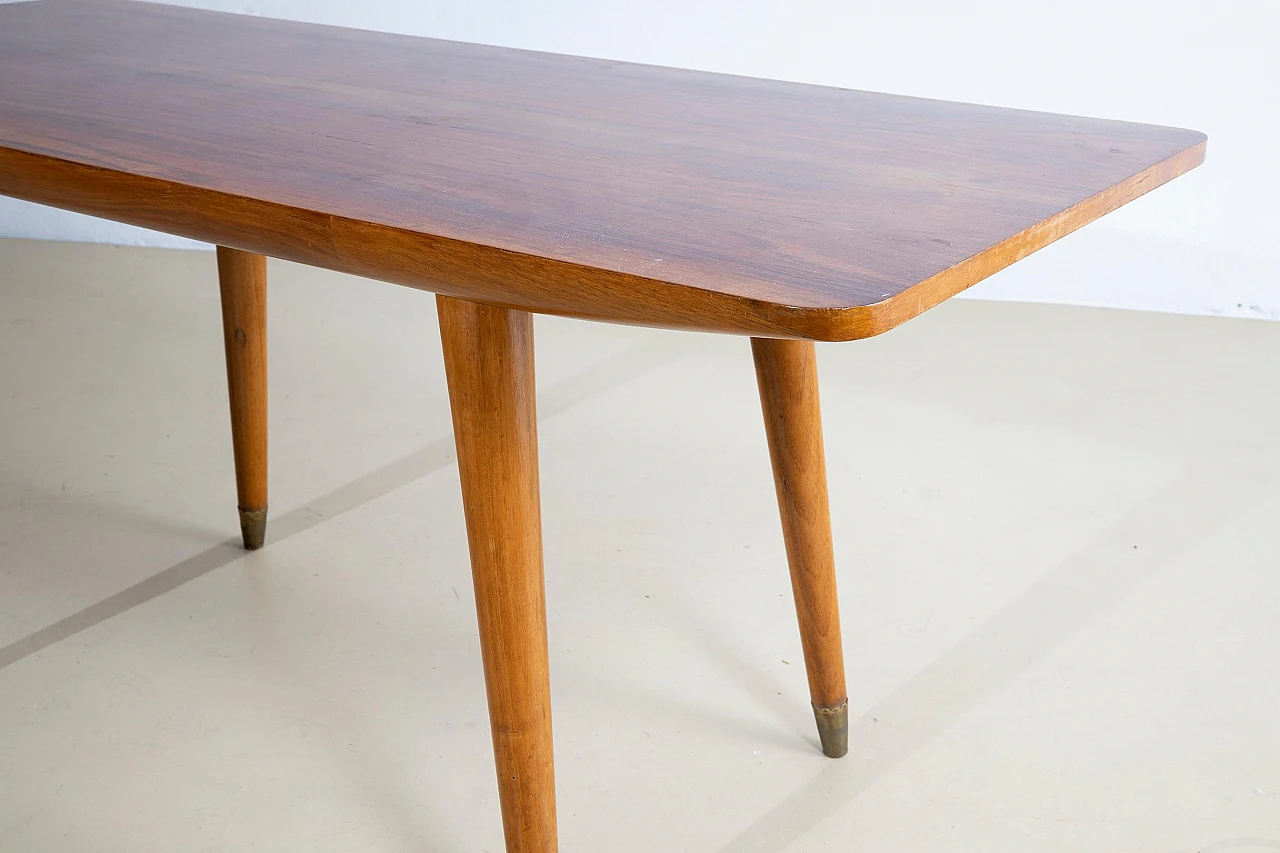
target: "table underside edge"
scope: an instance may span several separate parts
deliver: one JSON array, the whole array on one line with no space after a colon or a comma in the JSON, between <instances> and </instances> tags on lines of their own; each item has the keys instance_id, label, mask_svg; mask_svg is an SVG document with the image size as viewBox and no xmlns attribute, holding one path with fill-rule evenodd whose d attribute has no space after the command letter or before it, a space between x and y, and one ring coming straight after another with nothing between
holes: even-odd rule
<instances>
[{"instance_id":1,"label":"table underside edge","mask_svg":"<svg viewBox=\"0 0 1280 853\"><path fill-rule=\"evenodd\" d=\"M866 338L888 331L1048 244L1201 164L1207 144L1202 141L880 302L864 306L828 307L792 306L421 233L10 148L0 148L0 194L224 246L503 307L615 323L767 337L838 341Z\"/></svg>"}]
</instances>

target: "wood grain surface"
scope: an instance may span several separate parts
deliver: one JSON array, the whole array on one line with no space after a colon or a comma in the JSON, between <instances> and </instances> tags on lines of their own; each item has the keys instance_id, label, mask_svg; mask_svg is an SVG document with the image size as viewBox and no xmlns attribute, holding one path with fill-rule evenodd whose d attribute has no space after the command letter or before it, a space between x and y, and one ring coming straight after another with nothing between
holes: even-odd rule
<instances>
[{"instance_id":1,"label":"wood grain surface","mask_svg":"<svg viewBox=\"0 0 1280 853\"><path fill-rule=\"evenodd\" d=\"M1201 162L1205 137L1194 131L1020 111L334 28L142 3L43 1L0 6L0 193L243 249L514 308L624 322L785 337L847 339L880 333Z\"/></svg>"},{"instance_id":2,"label":"wood grain surface","mask_svg":"<svg viewBox=\"0 0 1280 853\"><path fill-rule=\"evenodd\" d=\"M268 506L268 410L266 257L220 246L216 251L221 302L238 504L244 546L251 551L263 546Z\"/></svg>"},{"instance_id":3,"label":"wood grain surface","mask_svg":"<svg viewBox=\"0 0 1280 853\"><path fill-rule=\"evenodd\" d=\"M540 511L532 318L530 314L441 296L437 301L470 552L490 721L507 853L556 853L557 835L548 650Z\"/></svg>"},{"instance_id":4,"label":"wood grain surface","mask_svg":"<svg viewBox=\"0 0 1280 853\"><path fill-rule=\"evenodd\" d=\"M825 754L834 758L846 754L848 709L821 415L815 346L812 342L753 338L751 342L765 429L769 449L811 697Z\"/></svg>"}]
</instances>

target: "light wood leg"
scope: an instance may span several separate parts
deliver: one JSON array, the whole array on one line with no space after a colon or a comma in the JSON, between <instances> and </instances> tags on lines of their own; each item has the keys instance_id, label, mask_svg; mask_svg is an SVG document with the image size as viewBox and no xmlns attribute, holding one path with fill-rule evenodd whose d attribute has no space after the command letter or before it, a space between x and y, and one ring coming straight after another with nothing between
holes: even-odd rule
<instances>
[{"instance_id":1,"label":"light wood leg","mask_svg":"<svg viewBox=\"0 0 1280 853\"><path fill-rule=\"evenodd\" d=\"M219 246L217 253L223 320L239 513L244 546L251 551L261 547L264 540L267 515L267 363L266 340L266 258L260 255Z\"/></svg>"},{"instance_id":2,"label":"light wood leg","mask_svg":"<svg viewBox=\"0 0 1280 853\"><path fill-rule=\"evenodd\" d=\"M752 338L752 347L813 707L824 754L835 759L847 754L848 712L829 509L814 344L810 342Z\"/></svg>"},{"instance_id":3,"label":"light wood leg","mask_svg":"<svg viewBox=\"0 0 1280 853\"><path fill-rule=\"evenodd\" d=\"M532 316L528 313L438 296L438 307L471 558L490 719L507 851L511 853L553 853L557 846L549 672L542 556L537 450Z\"/></svg>"}]
</instances>

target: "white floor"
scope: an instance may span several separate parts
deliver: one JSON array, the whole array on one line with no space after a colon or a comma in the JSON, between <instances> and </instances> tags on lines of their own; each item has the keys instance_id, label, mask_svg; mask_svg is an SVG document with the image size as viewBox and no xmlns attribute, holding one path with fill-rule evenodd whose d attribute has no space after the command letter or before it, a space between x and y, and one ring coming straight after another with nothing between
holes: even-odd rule
<instances>
[{"instance_id":1,"label":"white floor","mask_svg":"<svg viewBox=\"0 0 1280 853\"><path fill-rule=\"evenodd\" d=\"M850 756L831 762L817 752L746 341L538 318L540 422L562 847L566 851L1238 851L1280 851L1280 323L956 300L880 339L819 348L852 712ZM272 514L265 551L239 551L214 267L209 254L0 240L0 851L500 851L501 843L461 513L432 297L424 293L273 262L271 269Z\"/></svg>"}]
</instances>

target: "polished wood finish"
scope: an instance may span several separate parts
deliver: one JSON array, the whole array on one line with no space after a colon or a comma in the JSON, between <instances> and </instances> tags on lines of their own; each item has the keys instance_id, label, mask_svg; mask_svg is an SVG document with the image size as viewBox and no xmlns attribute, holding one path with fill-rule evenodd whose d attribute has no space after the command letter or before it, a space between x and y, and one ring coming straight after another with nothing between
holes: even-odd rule
<instances>
[{"instance_id":1,"label":"polished wood finish","mask_svg":"<svg viewBox=\"0 0 1280 853\"><path fill-rule=\"evenodd\" d=\"M792 584L812 703L824 752L830 757L842 757L847 751L847 698L827 486L815 349L813 342L753 338L751 343Z\"/></svg>"},{"instance_id":2,"label":"polished wood finish","mask_svg":"<svg viewBox=\"0 0 1280 853\"><path fill-rule=\"evenodd\" d=\"M815 717L826 755L846 753L848 715L813 343L877 335L1202 162L1206 137L1194 131L953 103L325 27L120 0L0 4L0 193L217 243L238 491L245 546L261 546L267 503L265 254L437 292L507 850L545 853L556 850L556 820L530 312L750 335Z\"/></svg>"},{"instance_id":3,"label":"polished wood finish","mask_svg":"<svg viewBox=\"0 0 1280 853\"><path fill-rule=\"evenodd\" d=\"M36 2L0 6L0 193L243 249L514 308L613 321L780 337L847 339L878 334L1201 162L1205 136L1192 131L928 100L324 27L150 4L96 0L90 3Z\"/></svg>"},{"instance_id":4,"label":"polished wood finish","mask_svg":"<svg viewBox=\"0 0 1280 853\"><path fill-rule=\"evenodd\" d=\"M268 447L266 305L266 257L225 247L217 247L217 261L220 289L238 503L244 546L251 550L260 548L264 540L268 505Z\"/></svg>"},{"instance_id":5,"label":"polished wood finish","mask_svg":"<svg viewBox=\"0 0 1280 853\"><path fill-rule=\"evenodd\" d=\"M471 558L490 719L508 853L550 853L556 849L556 821L548 655L539 499L532 317L528 313L439 296L438 307Z\"/></svg>"}]
</instances>

